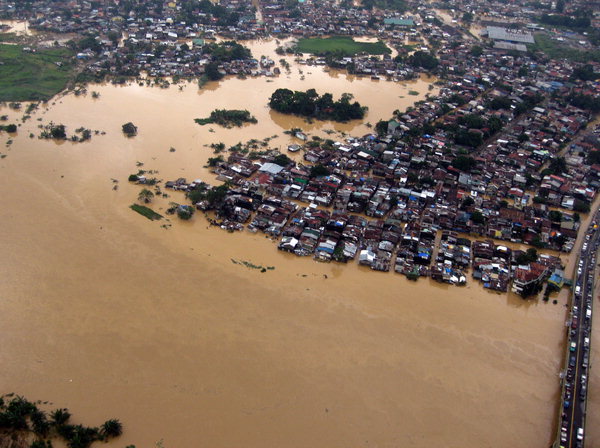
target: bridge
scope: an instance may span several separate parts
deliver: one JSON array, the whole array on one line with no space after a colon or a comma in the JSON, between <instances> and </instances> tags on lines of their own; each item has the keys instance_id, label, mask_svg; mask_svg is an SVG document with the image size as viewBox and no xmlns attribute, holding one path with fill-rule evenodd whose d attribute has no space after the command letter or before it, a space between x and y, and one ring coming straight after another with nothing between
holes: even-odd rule
<instances>
[{"instance_id":1,"label":"bridge","mask_svg":"<svg viewBox=\"0 0 600 448\"><path fill-rule=\"evenodd\" d=\"M583 448L585 440L585 422L590 361L590 346L592 322L592 313L596 260L596 256L600 242L600 210L598 210L587 228L580 254L578 259L573 287L573 297L569 318L566 323L568 336L564 368L561 373L562 383L561 408L556 440L552 447L557 448Z\"/></svg>"}]
</instances>

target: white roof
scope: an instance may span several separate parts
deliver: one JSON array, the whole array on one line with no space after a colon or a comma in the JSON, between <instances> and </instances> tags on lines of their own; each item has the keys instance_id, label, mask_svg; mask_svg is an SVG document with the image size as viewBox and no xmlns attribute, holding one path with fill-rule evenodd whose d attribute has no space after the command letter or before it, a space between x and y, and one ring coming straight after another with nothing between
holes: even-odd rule
<instances>
[{"instance_id":1,"label":"white roof","mask_svg":"<svg viewBox=\"0 0 600 448\"><path fill-rule=\"evenodd\" d=\"M265 172L270 174L275 175L282 171L284 169L281 166L276 164L267 162L262 165L259 170L261 172Z\"/></svg>"}]
</instances>

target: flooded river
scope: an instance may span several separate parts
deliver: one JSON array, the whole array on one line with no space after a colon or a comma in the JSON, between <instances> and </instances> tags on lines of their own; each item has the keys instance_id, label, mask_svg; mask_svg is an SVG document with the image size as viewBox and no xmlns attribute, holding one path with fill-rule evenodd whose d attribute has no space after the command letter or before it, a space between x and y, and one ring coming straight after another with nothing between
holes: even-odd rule
<instances>
[{"instance_id":1,"label":"flooded river","mask_svg":"<svg viewBox=\"0 0 600 448\"><path fill-rule=\"evenodd\" d=\"M351 93L370 110L366 120L374 124L428 93L426 78L405 85L324 73L321 68L293 66L289 78L228 80L199 89L193 84L170 88L90 86L100 97L68 95L54 100L22 125L0 161L1 214L0 267L1 389L69 408L83 423L96 424L113 417L124 421L125 431L117 446L170 447L421 447L444 446L479 447L548 447L553 436L558 408L558 373L563 355L565 302L556 305L523 301L512 295L490 293L472 281L464 289L425 281L409 282L398 274L373 272L355 265L322 264L276 251L275 243L258 234L230 234L211 227L198 215L188 222L149 221L127 208L136 198L140 188L125 181L139 161L164 179L210 177L203 166L212 154L205 144L222 141L228 144L278 135L271 145L284 148L291 140L283 131L295 126L322 137L328 129L362 135L370 130L364 123L312 123L274 113L265 106L270 95L277 87ZM259 124L231 130L197 126L192 120L220 108L248 108L257 118ZM69 135L80 126L107 132L85 143L56 143L28 137L50 121L66 124ZM120 127L129 120L139 127L139 136L127 140ZM275 268L264 273L233 263L232 259ZM183 196L157 200L151 207L162 213L170 200L181 201ZM268 54L270 41L253 46L254 55ZM12 122L24 113L2 108Z\"/></svg>"}]
</instances>

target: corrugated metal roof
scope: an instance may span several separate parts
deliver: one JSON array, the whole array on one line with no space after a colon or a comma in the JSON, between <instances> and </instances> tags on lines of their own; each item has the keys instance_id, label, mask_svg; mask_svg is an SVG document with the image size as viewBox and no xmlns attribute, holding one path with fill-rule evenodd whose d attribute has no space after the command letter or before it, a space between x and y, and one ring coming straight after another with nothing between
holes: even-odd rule
<instances>
[{"instance_id":1,"label":"corrugated metal roof","mask_svg":"<svg viewBox=\"0 0 600 448\"><path fill-rule=\"evenodd\" d=\"M513 30L501 27L489 26L487 28L488 38L496 40L503 40L512 42L525 43L533 44L535 42L532 34L529 32L518 30Z\"/></svg>"},{"instance_id":2,"label":"corrugated metal roof","mask_svg":"<svg viewBox=\"0 0 600 448\"><path fill-rule=\"evenodd\" d=\"M498 49L507 50L511 50L525 52L527 51L527 47L523 44L517 44L508 42L500 41L496 41L494 45L494 48Z\"/></svg>"}]
</instances>

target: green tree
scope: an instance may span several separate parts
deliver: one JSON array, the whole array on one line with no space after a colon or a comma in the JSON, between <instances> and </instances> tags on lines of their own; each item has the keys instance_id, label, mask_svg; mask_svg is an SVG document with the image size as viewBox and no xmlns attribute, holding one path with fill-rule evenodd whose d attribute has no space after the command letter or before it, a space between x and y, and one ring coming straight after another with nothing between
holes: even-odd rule
<instances>
[{"instance_id":1,"label":"green tree","mask_svg":"<svg viewBox=\"0 0 600 448\"><path fill-rule=\"evenodd\" d=\"M154 194L151 190L145 188L140 191L140 192L138 196L138 199L140 202L149 203L151 202L155 195Z\"/></svg>"},{"instance_id":2,"label":"green tree","mask_svg":"<svg viewBox=\"0 0 600 448\"><path fill-rule=\"evenodd\" d=\"M219 70L218 65L219 64L215 62L211 62L206 65L205 70L205 74L209 80L213 81L217 81L223 78L224 76Z\"/></svg>"},{"instance_id":3,"label":"green tree","mask_svg":"<svg viewBox=\"0 0 600 448\"><path fill-rule=\"evenodd\" d=\"M549 219L553 222L561 222L563 216L561 212L553 210L549 212Z\"/></svg>"},{"instance_id":4,"label":"green tree","mask_svg":"<svg viewBox=\"0 0 600 448\"><path fill-rule=\"evenodd\" d=\"M594 70L593 66L590 64L586 64L581 66L577 67L573 70L573 77L580 80L587 81L593 81L600 78L600 74L597 74Z\"/></svg>"},{"instance_id":5,"label":"green tree","mask_svg":"<svg viewBox=\"0 0 600 448\"><path fill-rule=\"evenodd\" d=\"M380 136L384 136L387 134L388 126L388 121L383 120L379 120L375 125L375 129L378 135Z\"/></svg>"},{"instance_id":6,"label":"green tree","mask_svg":"<svg viewBox=\"0 0 600 448\"><path fill-rule=\"evenodd\" d=\"M287 155L283 154L279 154L274 158L273 163L274 163L283 167L287 166L291 163L293 163L293 160L288 157Z\"/></svg>"},{"instance_id":7,"label":"green tree","mask_svg":"<svg viewBox=\"0 0 600 448\"><path fill-rule=\"evenodd\" d=\"M317 177L326 176L330 174L330 172L326 167L321 164L317 164L313 166L312 166L310 170L310 177L312 178Z\"/></svg>"},{"instance_id":8,"label":"green tree","mask_svg":"<svg viewBox=\"0 0 600 448\"><path fill-rule=\"evenodd\" d=\"M579 199L575 199L574 204L574 211L581 213L589 213L590 211L590 204L587 202Z\"/></svg>"},{"instance_id":9,"label":"green tree","mask_svg":"<svg viewBox=\"0 0 600 448\"><path fill-rule=\"evenodd\" d=\"M122 126L122 132L128 137L132 137L136 135L137 135L138 129L132 122L129 122L123 125Z\"/></svg>"},{"instance_id":10,"label":"green tree","mask_svg":"<svg viewBox=\"0 0 600 448\"><path fill-rule=\"evenodd\" d=\"M485 222L485 218L483 214L480 212L476 210L472 212L471 217L472 222L476 224L482 224Z\"/></svg>"},{"instance_id":11,"label":"green tree","mask_svg":"<svg viewBox=\"0 0 600 448\"><path fill-rule=\"evenodd\" d=\"M117 45L120 39L120 33L114 30L112 30L108 32L107 36L114 46L118 46Z\"/></svg>"},{"instance_id":12,"label":"green tree","mask_svg":"<svg viewBox=\"0 0 600 448\"><path fill-rule=\"evenodd\" d=\"M538 253L536 249L534 248L528 248L526 251L526 255L528 258L529 262L536 262L538 259Z\"/></svg>"},{"instance_id":13,"label":"green tree","mask_svg":"<svg viewBox=\"0 0 600 448\"><path fill-rule=\"evenodd\" d=\"M471 48L470 52L472 56L478 57L482 55L483 53L483 48L479 45L475 45Z\"/></svg>"},{"instance_id":14,"label":"green tree","mask_svg":"<svg viewBox=\"0 0 600 448\"><path fill-rule=\"evenodd\" d=\"M588 153L586 163L590 165L596 164L600 164L600 150L593 150Z\"/></svg>"},{"instance_id":15,"label":"green tree","mask_svg":"<svg viewBox=\"0 0 600 448\"><path fill-rule=\"evenodd\" d=\"M549 170L550 170L552 174L559 175L562 173L566 172L567 168L567 166L566 161L564 157L557 157L553 159L552 159L549 166Z\"/></svg>"},{"instance_id":16,"label":"green tree","mask_svg":"<svg viewBox=\"0 0 600 448\"><path fill-rule=\"evenodd\" d=\"M105 422L100 428L100 432L102 436L105 440L109 438L117 437L121 435L123 431L122 425L120 421L116 419L110 419Z\"/></svg>"},{"instance_id":17,"label":"green tree","mask_svg":"<svg viewBox=\"0 0 600 448\"><path fill-rule=\"evenodd\" d=\"M48 421L45 413L41 411L36 409L31 413L30 418L32 426L33 432L39 437L47 437L49 433L50 429L50 424Z\"/></svg>"},{"instance_id":18,"label":"green tree","mask_svg":"<svg viewBox=\"0 0 600 448\"><path fill-rule=\"evenodd\" d=\"M421 67L427 70L433 70L438 66L439 62L437 58L430 53L422 50L418 50L410 56L408 60L411 65L415 67Z\"/></svg>"},{"instance_id":19,"label":"green tree","mask_svg":"<svg viewBox=\"0 0 600 448\"><path fill-rule=\"evenodd\" d=\"M462 171L466 171L467 172L472 170L476 166L477 162L472 157L463 155L458 155L452 162L452 166Z\"/></svg>"},{"instance_id":20,"label":"green tree","mask_svg":"<svg viewBox=\"0 0 600 448\"><path fill-rule=\"evenodd\" d=\"M64 409L57 409L51 412L50 416L53 424L55 425L53 426L61 426L67 424L71 416L71 415L68 410L63 408Z\"/></svg>"},{"instance_id":21,"label":"green tree","mask_svg":"<svg viewBox=\"0 0 600 448\"><path fill-rule=\"evenodd\" d=\"M50 132L51 137L54 139L63 140L67 138L66 133L65 126L61 124L59 125L51 125Z\"/></svg>"},{"instance_id":22,"label":"green tree","mask_svg":"<svg viewBox=\"0 0 600 448\"><path fill-rule=\"evenodd\" d=\"M219 155L215 157L210 157L207 162L209 167L215 167L220 163L224 161L223 156Z\"/></svg>"},{"instance_id":23,"label":"green tree","mask_svg":"<svg viewBox=\"0 0 600 448\"><path fill-rule=\"evenodd\" d=\"M475 202L473 198L469 196L467 196L463 201L461 205L461 209L463 209L463 210L469 207L475 203Z\"/></svg>"},{"instance_id":24,"label":"green tree","mask_svg":"<svg viewBox=\"0 0 600 448\"><path fill-rule=\"evenodd\" d=\"M520 77L526 77L528 74L528 70L526 66L523 66L519 68L517 75Z\"/></svg>"},{"instance_id":25,"label":"green tree","mask_svg":"<svg viewBox=\"0 0 600 448\"><path fill-rule=\"evenodd\" d=\"M214 187L207 192L207 199L210 206L214 208L218 208L222 204L226 197L229 191L229 186L226 184L219 185L221 186Z\"/></svg>"},{"instance_id":26,"label":"green tree","mask_svg":"<svg viewBox=\"0 0 600 448\"><path fill-rule=\"evenodd\" d=\"M186 205L181 205L177 207L177 215L180 219L184 220L188 220L192 217L194 212L194 208L190 206Z\"/></svg>"}]
</instances>

